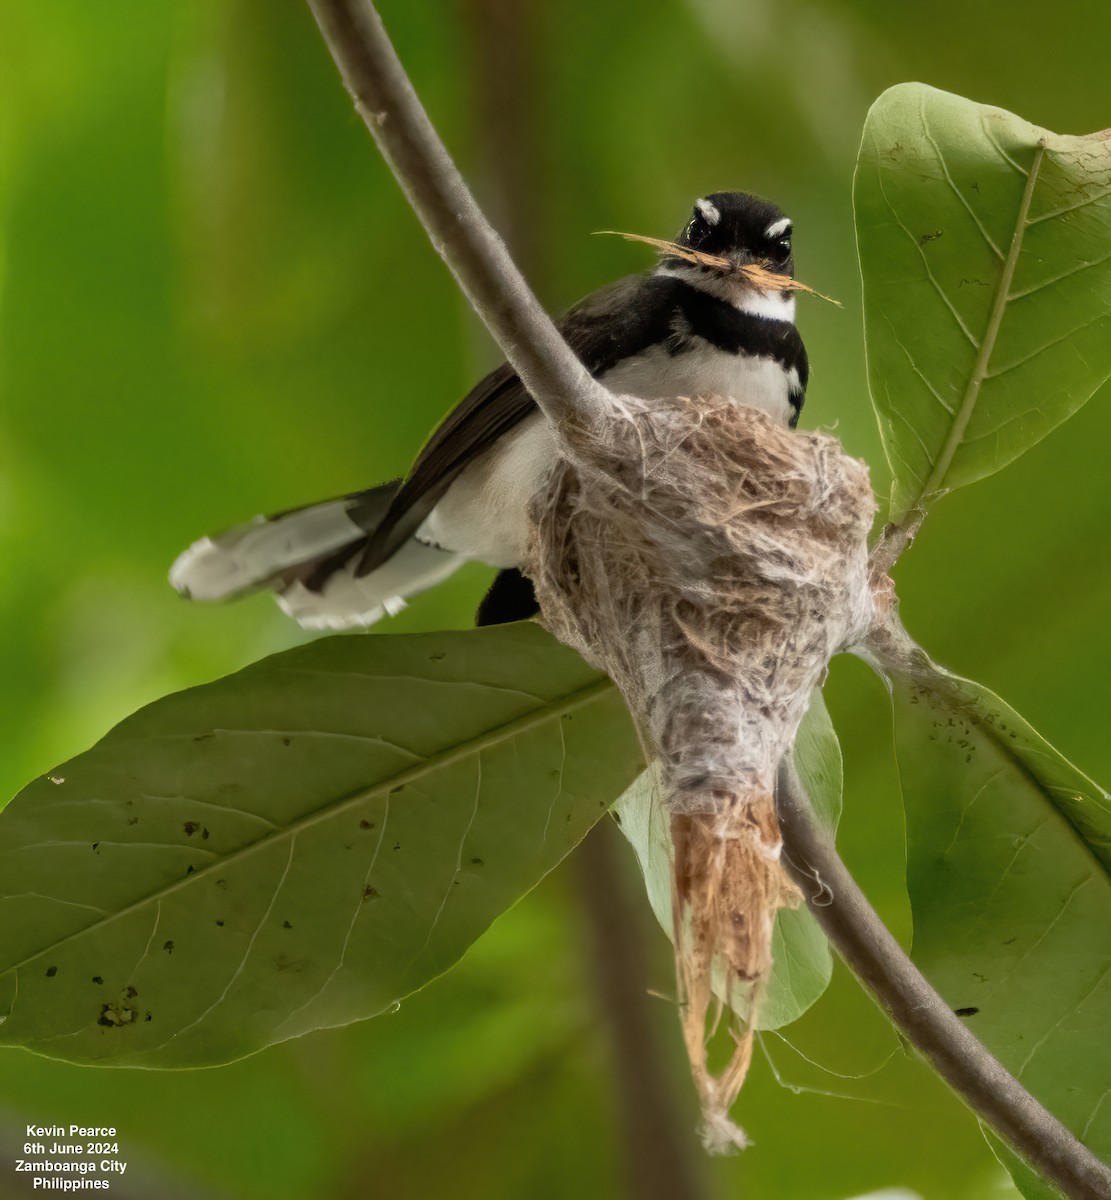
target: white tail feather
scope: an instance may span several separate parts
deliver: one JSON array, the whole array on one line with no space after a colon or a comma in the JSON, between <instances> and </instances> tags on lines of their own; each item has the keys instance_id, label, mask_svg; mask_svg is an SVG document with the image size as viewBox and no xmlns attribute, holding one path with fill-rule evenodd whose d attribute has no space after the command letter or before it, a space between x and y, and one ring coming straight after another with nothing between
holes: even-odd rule
<instances>
[{"instance_id":1,"label":"white tail feather","mask_svg":"<svg viewBox=\"0 0 1111 1200\"><path fill-rule=\"evenodd\" d=\"M224 599L268 584L284 569L325 555L365 535L365 531L347 516L347 501L340 499L294 511L275 518L257 517L214 538L202 538L182 553L170 568L169 581L175 589L194 600L207 601Z\"/></svg>"},{"instance_id":2,"label":"white tail feather","mask_svg":"<svg viewBox=\"0 0 1111 1200\"><path fill-rule=\"evenodd\" d=\"M387 614L396 616L405 606L405 598L434 586L452 573L465 561L466 557L426 545L413 539L377 569L362 577L354 576L358 555L329 577L320 592L311 591L298 581L283 589L277 598L279 605L306 629L343 629L369 626Z\"/></svg>"}]
</instances>

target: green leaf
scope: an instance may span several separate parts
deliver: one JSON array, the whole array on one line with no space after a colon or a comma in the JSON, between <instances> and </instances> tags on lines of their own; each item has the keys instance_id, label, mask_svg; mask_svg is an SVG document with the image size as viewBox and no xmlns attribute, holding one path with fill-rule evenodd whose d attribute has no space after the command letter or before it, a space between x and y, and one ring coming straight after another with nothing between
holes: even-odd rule
<instances>
[{"instance_id":1,"label":"green leaf","mask_svg":"<svg viewBox=\"0 0 1111 1200\"><path fill-rule=\"evenodd\" d=\"M1039 1174L1007 1145L985 1122L980 1121L981 1129L995 1157L1011 1176L1016 1188L1026 1200L1065 1200L1063 1192L1054 1184Z\"/></svg>"},{"instance_id":2,"label":"green leaf","mask_svg":"<svg viewBox=\"0 0 1111 1200\"><path fill-rule=\"evenodd\" d=\"M892 505L895 517L928 503L940 493L991 475L1028 449L1079 408L1111 374L1111 135L1063 136L1047 132L1009 113L915 83L892 87L875 102L866 120L854 188L870 387L894 479Z\"/></svg>"},{"instance_id":3,"label":"green leaf","mask_svg":"<svg viewBox=\"0 0 1111 1200\"><path fill-rule=\"evenodd\" d=\"M167 1067L222 1063L309 1030L340 1025L380 1013L451 966L490 923L560 861L640 769L639 746L621 699L609 682L535 625L450 634L329 638L267 659L225 679L162 699L127 719L89 751L28 786L0 817L0 1041L72 1061Z\"/></svg>"},{"instance_id":4,"label":"green leaf","mask_svg":"<svg viewBox=\"0 0 1111 1200\"><path fill-rule=\"evenodd\" d=\"M1100 1157L1111 1157L1111 1045L1106 1034L1111 1022L1111 800L1005 704L980 685L950 677L933 690L897 679L894 686L898 761L907 816L909 892L914 920L913 958L954 1009L964 1011L969 1027L1016 1077ZM1047 1195L1042 1184L1028 1195Z\"/></svg>"},{"instance_id":5,"label":"green leaf","mask_svg":"<svg viewBox=\"0 0 1111 1200\"><path fill-rule=\"evenodd\" d=\"M790 1024L820 998L830 981L833 962L826 937L805 907L779 910L774 936L772 976L760 1010L759 1027L772 1030ZM669 938L673 935L671 904L671 841L658 770L654 766L643 772L614 805L614 812L637 857L654 914ZM816 691L797 738L795 753L800 773L822 819L834 830L840 815L842 791L842 764L839 744L820 693Z\"/></svg>"}]
</instances>

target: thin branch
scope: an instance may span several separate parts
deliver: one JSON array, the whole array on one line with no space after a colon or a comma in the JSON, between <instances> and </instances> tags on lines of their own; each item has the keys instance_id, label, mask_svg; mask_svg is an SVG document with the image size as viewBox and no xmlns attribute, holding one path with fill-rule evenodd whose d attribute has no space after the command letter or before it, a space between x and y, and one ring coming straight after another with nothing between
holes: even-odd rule
<instances>
[{"instance_id":1,"label":"thin branch","mask_svg":"<svg viewBox=\"0 0 1111 1200\"><path fill-rule=\"evenodd\" d=\"M605 819L589 833L573 858L598 1003L608 1024L612 1044L618 1111L624 1135L629 1195L640 1200L700 1200L708 1194L694 1157L697 1143L687 1132L696 1122L693 1114L685 1121L677 1097L685 1093L677 1086L661 1047L647 990L648 970L643 886L634 897L615 840L620 839L613 822Z\"/></svg>"},{"instance_id":2,"label":"thin branch","mask_svg":"<svg viewBox=\"0 0 1111 1200\"><path fill-rule=\"evenodd\" d=\"M586 373L535 300L500 241L487 224L429 122L369 0L308 0L358 109L430 235L476 309L550 420L603 409L609 394ZM812 909L827 935L906 1037L977 1112L1027 1160L1075 1200L1111 1200L1111 1173L1053 1117L984 1049L919 973L872 910L816 821L794 773L787 771L780 787L780 815L786 844L803 887L817 875L832 891L833 903Z\"/></svg>"},{"instance_id":3,"label":"thin branch","mask_svg":"<svg viewBox=\"0 0 1111 1200\"><path fill-rule=\"evenodd\" d=\"M810 904L811 910L834 946L898 1028L963 1100L1028 1162L1073 1200L1108 1200L1111 1196L1111 1168L1102 1163L1030 1094L980 1043L915 967L867 901L818 822L794 769L788 766L781 772L778 793L779 814L790 871L806 895L815 893L814 878L822 880L821 904Z\"/></svg>"},{"instance_id":4,"label":"thin branch","mask_svg":"<svg viewBox=\"0 0 1111 1200\"><path fill-rule=\"evenodd\" d=\"M501 240L487 222L429 120L385 32L380 18L369 0L307 0L356 107L439 253L534 399L553 425L573 412L599 414L607 409L610 395L581 365L531 292Z\"/></svg>"}]
</instances>

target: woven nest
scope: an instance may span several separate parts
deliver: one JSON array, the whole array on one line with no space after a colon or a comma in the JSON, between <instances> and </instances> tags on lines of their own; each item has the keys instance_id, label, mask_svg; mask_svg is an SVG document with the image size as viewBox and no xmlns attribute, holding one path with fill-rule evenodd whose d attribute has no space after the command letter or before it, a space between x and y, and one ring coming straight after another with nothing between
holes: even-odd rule
<instances>
[{"instance_id":1,"label":"woven nest","mask_svg":"<svg viewBox=\"0 0 1111 1200\"><path fill-rule=\"evenodd\" d=\"M672 835L675 939L685 1036L705 1115L707 1144L717 1150L744 1143L726 1115L747 1071L760 992L771 968L771 939L776 909L798 899L780 864L781 842L774 807L775 774L833 654L861 637L872 617L865 542L876 510L865 465L845 455L835 438L788 430L762 412L721 398L651 402L621 396L602 424L577 418L561 431L564 454L535 502L527 572L536 587L543 625L609 674L623 693L651 755L660 760ZM722 1073L713 1075L705 1059L706 1021L715 971L725 979L726 998L748 1016L735 1031L736 1051Z\"/></svg>"}]
</instances>

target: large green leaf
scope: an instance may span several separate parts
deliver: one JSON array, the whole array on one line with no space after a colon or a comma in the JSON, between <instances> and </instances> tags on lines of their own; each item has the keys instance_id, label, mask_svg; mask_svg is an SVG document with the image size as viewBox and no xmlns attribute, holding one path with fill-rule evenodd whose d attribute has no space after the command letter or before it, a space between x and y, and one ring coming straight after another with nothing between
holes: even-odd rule
<instances>
[{"instance_id":1,"label":"large green leaf","mask_svg":"<svg viewBox=\"0 0 1111 1200\"><path fill-rule=\"evenodd\" d=\"M886 91L870 110L863 136L854 189L870 386L894 478L892 504L896 517L944 491L988 476L1028 449L1087 400L1111 373L1111 133L1072 138L1047 132L1009 113L914 83Z\"/></svg>"},{"instance_id":2,"label":"large green leaf","mask_svg":"<svg viewBox=\"0 0 1111 1200\"><path fill-rule=\"evenodd\" d=\"M898 760L907 815L909 891L914 918L914 957L928 977L1000 1061L1100 1157L1111 1157L1111 1044L1106 1033L1111 1026L1111 798L1062 757L1019 716L980 685L949 677L935 689L896 680L894 687ZM1031 1197L1050 1194L1027 1173L1016 1173L1016 1181Z\"/></svg>"},{"instance_id":3,"label":"large green leaf","mask_svg":"<svg viewBox=\"0 0 1111 1200\"><path fill-rule=\"evenodd\" d=\"M326 639L270 658L225 679L162 699L126 720L89 751L28 786L0 817L0 1041L72 1061L155 1066L194 1066L227 1061L312 1029L341 1025L383 1011L451 966L490 922L529 889L571 849L640 768L639 746L620 698L608 681L536 626L524 625L466 633Z\"/></svg>"},{"instance_id":4,"label":"large green leaf","mask_svg":"<svg viewBox=\"0 0 1111 1200\"><path fill-rule=\"evenodd\" d=\"M759 1026L765 1029L777 1029L794 1021L818 1000L828 985L832 974L832 959L827 938L805 907L779 910L774 935L772 975L759 1012ZM654 767L642 773L614 805L614 814L637 855L654 915L670 938L673 934L671 899L671 840L658 771ZM841 808L843 774L840 747L820 693L816 691L799 733L795 749L797 765L818 812L831 830L836 828Z\"/></svg>"}]
</instances>

